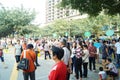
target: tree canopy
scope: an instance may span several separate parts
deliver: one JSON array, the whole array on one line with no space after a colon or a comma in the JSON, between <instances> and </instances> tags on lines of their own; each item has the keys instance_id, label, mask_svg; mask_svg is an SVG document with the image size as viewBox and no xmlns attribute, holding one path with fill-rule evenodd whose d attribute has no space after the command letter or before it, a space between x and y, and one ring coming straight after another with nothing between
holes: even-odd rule
<instances>
[{"instance_id":1,"label":"tree canopy","mask_svg":"<svg viewBox=\"0 0 120 80\"><path fill-rule=\"evenodd\" d=\"M10 34L14 34L15 32L19 33L18 32L23 35L24 32L24 34L32 31L27 30L30 28L26 27L28 28L23 28L27 26L27 25L31 25L30 24L35 18L36 14L34 10L26 9L22 6L19 8L20 7L10 8L4 7L0 8L0 35L1 33L0 37L4 37L10 35Z\"/></svg>"},{"instance_id":2,"label":"tree canopy","mask_svg":"<svg viewBox=\"0 0 120 80\"><path fill-rule=\"evenodd\" d=\"M96 16L97 15L102 11L104 10L105 13L110 15L114 15L118 13L120 13L120 1L118 0L62 0L61 5L63 7L69 7L73 9L79 10L81 14L82 13L86 13L92 16Z\"/></svg>"},{"instance_id":3,"label":"tree canopy","mask_svg":"<svg viewBox=\"0 0 120 80\"><path fill-rule=\"evenodd\" d=\"M74 20L67 20L63 19L61 20L57 20L51 24L40 29L41 30L40 33L42 36L54 36L58 37L61 36L65 36L67 32L68 36L71 36L80 35L84 37L84 33L88 31L92 33L90 34L101 35L99 34L104 35L107 30L116 30L116 28L119 28L120 30L120 17L119 15L111 16L102 14L100 15L95 17L91 17L82 19Z\"/></svg>"}]
</instances>

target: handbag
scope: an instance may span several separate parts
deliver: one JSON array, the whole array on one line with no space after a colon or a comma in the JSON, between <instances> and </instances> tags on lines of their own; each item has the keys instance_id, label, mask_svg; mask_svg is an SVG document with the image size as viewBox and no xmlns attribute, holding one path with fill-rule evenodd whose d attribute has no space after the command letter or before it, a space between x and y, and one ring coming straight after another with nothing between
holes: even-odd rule
<instances>
[{"instance_id":1,"label":"handbag","mask_svg":"<svg viewBox=\"0 0 120 80\"><path fill-rule=\"evenodd\" d=\"M82 59L82 63L86 62L85 61L89 56L89 54L83 61Z\"/></svg>"},{"instance_id":2,"label":"handbag","mask_svg":"<svg viewBox=\"0 0 120 80\"><path fill-rule=\"evenodd\" d=\"M96 54L95 54L95 58L96 60L98 55Z\"/></svg>"},{"instance_id":3,"label":"handbag","mask_svg":"<svg viewBox=\"0 0 120 80\"><path fill-rule=\"evenodd\" d=\"M17 66L18 69L24 70L28 70L29 68L29 61L26 57L26 50L24 50L24 56L20 61Z\"/></svg>"}]
</instances>

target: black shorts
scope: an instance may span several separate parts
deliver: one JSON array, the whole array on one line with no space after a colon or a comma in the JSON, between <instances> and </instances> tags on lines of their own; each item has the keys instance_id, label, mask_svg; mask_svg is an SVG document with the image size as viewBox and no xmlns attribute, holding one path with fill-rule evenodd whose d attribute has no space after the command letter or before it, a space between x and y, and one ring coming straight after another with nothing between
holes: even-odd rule
<instances>
[{"instance_id":1,"label":"black shorts","mask_svg":"<svg viewBox=\"0 0 120 80\"><path fill-rule=\"evenodd\" d=\"M17 64L20 60L20 55L16 55L15 57Z\"/></svg>"},{"instance_id":2,"label":"black shorts","mask_svg":"<svg viewBox=\"0 0 120 80\"><path fill-rule=\"evenodd\" d=\"M106 60L108 58L106 57L102 57L103 60Z\"/></svg>"},{"instance_id":3,"label":"black shorts","mask_svg":"<svg viewBox=\"0 0 120 80\"><path fill-rule=\"evenodd\" d=\"M115 73L111 71L107 71L107 73L106 71L107 75L114 76L112 77L117 77L118 75L118 73Z\"/></svg>"}]
</instances>

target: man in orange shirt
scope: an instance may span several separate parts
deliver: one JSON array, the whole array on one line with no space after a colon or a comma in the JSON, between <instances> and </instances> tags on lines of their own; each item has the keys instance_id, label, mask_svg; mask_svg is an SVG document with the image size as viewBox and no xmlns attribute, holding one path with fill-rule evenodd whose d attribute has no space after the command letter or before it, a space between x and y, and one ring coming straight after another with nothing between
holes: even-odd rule
<instances>
[{"instance_id":1,"label":"man in orange shirt","mask_svg":"<svg viewBox=\"0 0 120 80\"><path fill-rule=\"evenodd\" d=\"M24 51L26 53L26 57L29 61L29 69L27 70L23 70L23 74L24 80L29 80L29 76L30 78L30 80L35 80L35 64L34 63L36 59L36 55L33 49L33 45L32 44L28 44L27 46L27 50L23 51L20 58L22 59L24 56Z\"/></svg>"}]
</instances>

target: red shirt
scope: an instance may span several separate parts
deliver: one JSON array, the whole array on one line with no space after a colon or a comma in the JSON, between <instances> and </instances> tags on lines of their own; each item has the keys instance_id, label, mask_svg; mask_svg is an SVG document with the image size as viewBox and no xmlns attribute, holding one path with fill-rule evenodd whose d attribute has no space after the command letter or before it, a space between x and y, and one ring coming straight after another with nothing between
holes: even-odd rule
<instances>
[{"instance_id":1,"label":"red shirt","mask_svg":"<svg viewBox=\"0 0 120 80\"><path fill-rule=\"evenodd\" d=\"M88 46L88 50L89 50L90 57L95 57L96 55L96 51L97 51L95 47L93 46Z\"/></svg>"},{"instance_id":2,"label":"red shirt","mask_svg":"<svg viewBox=\"0 0 120 80\"><path fill-rule=\"evenodd\" d=\"M63 63L65 62L61 61L59 62L53 66L53 67L49 75L49 80L66 80L67 70L67 66Z\"/></svg>"}]
</instances>

